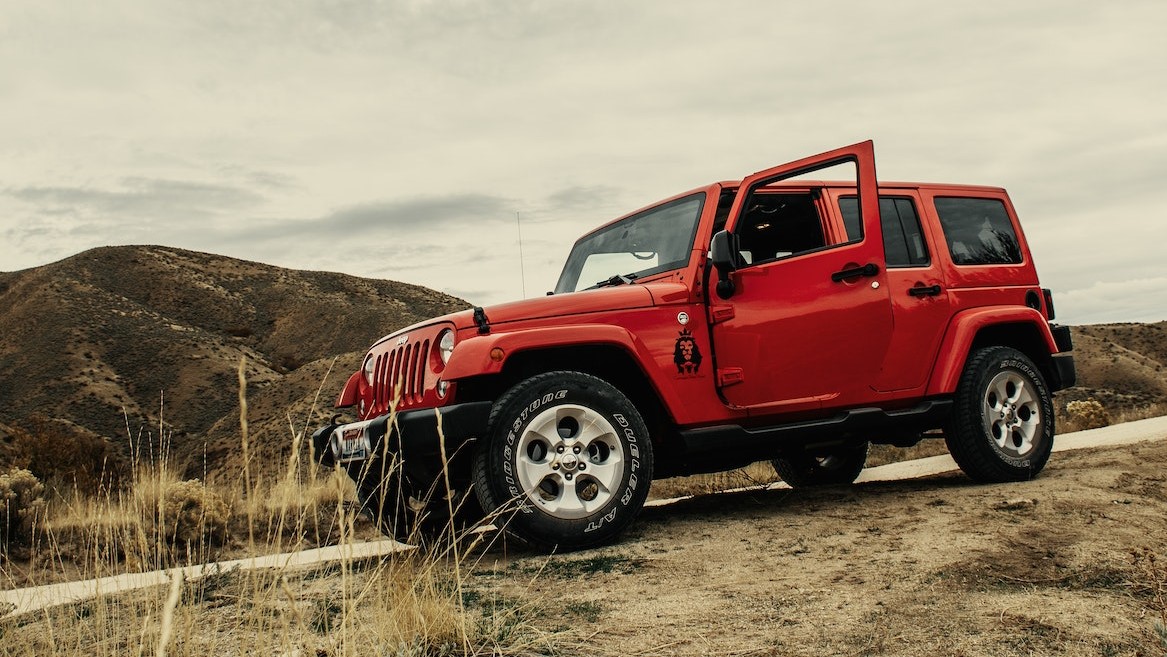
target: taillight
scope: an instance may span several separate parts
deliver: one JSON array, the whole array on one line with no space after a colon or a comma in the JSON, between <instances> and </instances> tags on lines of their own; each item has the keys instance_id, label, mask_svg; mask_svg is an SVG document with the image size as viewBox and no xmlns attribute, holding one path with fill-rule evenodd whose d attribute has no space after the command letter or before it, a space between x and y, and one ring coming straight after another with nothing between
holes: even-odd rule
<instances>
[{"instance_id":1,"label":"taillight","mask_svg":"<svg viewBox=\"0 0 1167 657\"><path fill-rule=\"evenodd\" d=\"M1052 293L1050 289L1044 288L1042 290L1044 300L1044 304L1047 312L1047 318L1050 322L1055 319L1055 310L1052 298Z\"/></svg>"}]
</instances>

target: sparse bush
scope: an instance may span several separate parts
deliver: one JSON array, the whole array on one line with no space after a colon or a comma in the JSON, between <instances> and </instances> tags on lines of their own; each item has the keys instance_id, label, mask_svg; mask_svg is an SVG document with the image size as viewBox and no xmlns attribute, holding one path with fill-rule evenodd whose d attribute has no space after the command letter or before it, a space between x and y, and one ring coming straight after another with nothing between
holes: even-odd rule
<instances>
[{"instance_id":1,"label":"sparse bush","mask_svg":"<svg viewBox=\"0 0 1167 657\"><path fill-rule=\"evenodd\" d=\"M118 486L126 470L124 458L119 456L108 441L79 433L63 423L40 417L32 417L25 426L12 427L15 464L28 470L42 482L59 491L73 487L84 493L97 493L104 487Z\"/></svg>"},{"instance_id":2,"label":"sparse bush","mask_svg":"<svg viewBox=\"0 0 1167 657\"><path fill-rule=\"evenodd\" d=\"M14 469L0 476L0 556L8 554L10 547L27 545L31 538L33 524L44 506L44 487L35 475L24 469Z\"/></svg>"},{"instance_id":3,"label":"sparse bush","mask_svg":"<svg viewBox=\"0 0 1167 657\"><path fill-rule=\"evenodd\" d=\"M227 535L226 529L230 514L229 507L220 495L198 480L169 482L164 488L159 510L159 532L166 542L174 546L199 545L223 545Z\"/></svg>"},{"instance_id":4,"label":"sparse bush","mask_svg":"<svg viewBox=\"0 0 1167 657\"><path fill-rule=\"evenodd\" d=\"M1110 414L1102 404L1093 398L1069 402L1066 406L1067 418L1077 430L1084 430L1109 426L1112 422Z\"/></svg>"}]
</instances>

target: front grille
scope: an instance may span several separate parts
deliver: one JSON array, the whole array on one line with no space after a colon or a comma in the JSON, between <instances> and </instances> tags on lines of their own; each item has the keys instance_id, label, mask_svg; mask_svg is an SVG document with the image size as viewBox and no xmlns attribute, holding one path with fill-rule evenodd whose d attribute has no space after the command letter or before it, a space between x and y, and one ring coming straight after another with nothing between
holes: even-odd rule
<instances>
[{"instance_id":1,"label":"front grille","mask_svg":"<svg viewBox=\"0 0 1167 657\"><path fill-rule=\"evenodd\" d=\"M423 402L425 391L427 363L431 342L428 338L397 346L390 350L377 354L374 366L373 395L373 405L375 414L383 414L393 407L400 409L412 407Z\"/></svg>"}]
</instances>

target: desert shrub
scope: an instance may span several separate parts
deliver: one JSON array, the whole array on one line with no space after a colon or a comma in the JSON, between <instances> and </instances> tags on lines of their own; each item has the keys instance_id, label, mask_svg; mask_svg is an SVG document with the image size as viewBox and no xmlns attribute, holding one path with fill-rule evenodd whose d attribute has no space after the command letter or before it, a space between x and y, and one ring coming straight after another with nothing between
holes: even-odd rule
<instances>
[{"instance_id":1,"label":"desert shrub","mask_svg":"<svg viewBox=\"0 0 1167 657\"><path fill-rule=\"evenodd\" d=\"M14 469L0 476L0 555L7 554L11 546L20 546L27 545L31 538L33 524L44 505L44 487L35 475L24 469Z\"/></svg>"},{"instance_id":2,"label":"desert shrub","mask_svg":"<svg viewBox=\"0 0 1167 657\"><path fill-rule=\"evenodd\" d=\"M1081 430L1091 429L1109 426L1112 422L1110 414L1102 404L1093 398L1069 402L1066 407L1068 419L1076 429Z\"/></svg>"},{"instance_id":3,"label":"desert shrub","mask_svg":"<svg viewBox=\"0 0 1167 657\"><path fill-rule=\"evenodd\" d=\"M230 510L225 500L217 493L198 480L168 482L163 489L157 521L159 535L168 543L174 546L201 545L223 545L227 536L227 525L230 518Z\"/></svg>"},{"instance_id":4,"label":"desert shrub","mask_svg":"<svg viewBox=\"0 0 1167 657\"><path fill-rule=\"evenodd\" d=\"M119 456L108 441L71 430L67 425L40 417L32 417L24 427L12 427L14 459L16 464L28 470L41 481L58 490L75 487L80 492L95 493L105 486L118 485L126 470L123 457Z\"/></svg>"}]
</instances>

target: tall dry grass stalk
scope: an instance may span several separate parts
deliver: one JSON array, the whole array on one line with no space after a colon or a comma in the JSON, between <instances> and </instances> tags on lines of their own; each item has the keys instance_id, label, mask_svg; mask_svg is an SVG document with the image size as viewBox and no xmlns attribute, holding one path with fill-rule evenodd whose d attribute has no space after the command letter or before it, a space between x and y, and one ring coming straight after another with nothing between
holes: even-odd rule
<instances>
[{"instance_id":1,"label":"tall dry grass stalk","mask_svg":"<svg viewBox=\"0 0 1167 657\"><path fill-rule=\"evenodd\" d=\"M216 571L196 580L173 578L167 591L160 587L55 607L16 618L0 618L0 657L162 655L185 657L214 654L313 655L547 654L563 644L571 634L541 628L541 616L535 602L480 603L478 591L468 582L486 535L448 525L444 535L427 541L427 548L398 553L383 559L353 559L350 545L373 534L370 522L357 516L352 483L341 469L325 470L299 459L306 431L291 430L291 455L282 477L271 483L253 482L244 459L242 478L231 483L183 482L168 465L169 438L160 422L159 435L139 435L130 441L135 457L131 486L94 496L74 492L54 498L36 534L35 555L11 584L29 585L209 562L221 556L242 557L335 543L344 555L337 561L299 570ZM240 364L241 448L250 453L245 404L246 384ZM222 544L216 537L215 499L223 502L228 518ZM447 511L455 515L447 468L443 477ZM186 515L169 512L180 491Z\"/></svg>"}]
</instances>

